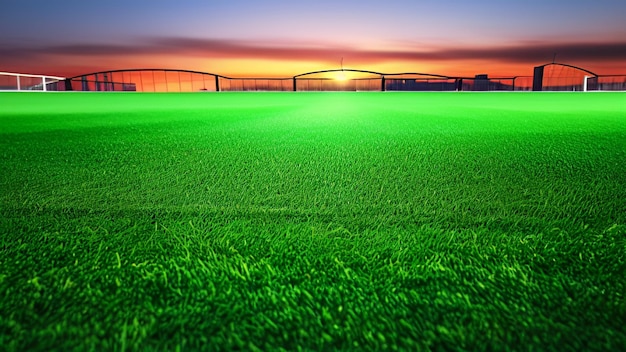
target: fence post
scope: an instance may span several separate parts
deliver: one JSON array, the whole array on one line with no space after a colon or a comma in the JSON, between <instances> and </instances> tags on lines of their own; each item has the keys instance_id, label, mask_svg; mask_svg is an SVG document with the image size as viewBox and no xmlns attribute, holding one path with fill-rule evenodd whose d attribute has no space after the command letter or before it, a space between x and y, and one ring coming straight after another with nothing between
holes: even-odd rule
<instances>
[{"instance_id":1,"label":"fence post","mask_svg":"<svg viewBox=\"0 0 626 352\"><path fill-rule=\"evenodd\" d=\"M456 90L458 91L462 91L463 89L463 79L461 78L457 78L456 81L456 87L457 85Z\"/></svg>"},{"instance_id":2,"label":"fence post","mask_svg":"<svg viewBox=\"0 0 626 352\"><path fill-rule=\"evenodd\" d=\"M544 66L538 66L534 68L533 77L533 86L532 90L535 91L542 91L543 85Z\"/></svg>"}]
</instances>

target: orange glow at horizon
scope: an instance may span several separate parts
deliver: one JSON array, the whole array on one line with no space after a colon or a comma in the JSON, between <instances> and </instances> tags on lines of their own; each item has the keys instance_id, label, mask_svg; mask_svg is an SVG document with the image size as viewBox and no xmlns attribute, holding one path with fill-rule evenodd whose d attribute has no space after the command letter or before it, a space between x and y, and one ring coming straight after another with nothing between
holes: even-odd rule
<instances>
[{"instance_id":1,"label":"orange glow at horizon","mask_svg":"<svg viewBox=\"0 0 626 352\"><path fill-rule=\"evenodd\" d=\"M73 65L55 64L54 60L49 60L44 63L37 63L12 67L7 67L9 71L55 75L69 77L101 71L121 69L157 68L190 70L206 72L236 78L285 78L311 71L340 69L339 65L328 61L301 61L254 59L235 59L221 58L217 59L185 58L166 57L151 57L149 61L142 57L126 57L107 60L104 64L91 63L87 59L83 65ZM403 61L399 60L394 62L369 63L349 62L345 65L345 69L359 69L385 73L395 73L412 72L472 77L476 74L486 73L490 76L517 76L532 75L533 65L490 62L471 62L465 61L427 62ZM346 72L348 79L350 74Z\"/></svg>"},{"instance_id":2,"label":"orange glow at horizon","mask_svg":"<svg viewBox=\"0 0 626 352\"><path fill-rule=\"evenodd\" d=\"M286 78L303 73L314 71L341 69L338 57L302 59L303 54L292 58L288 55L274 59L253 57L254 53L250 53L250 57L246 57L245 53L232 57L204 55L199 53L177 54L157 54L151 55L139 54L121 55L113 54L102 57L67 55L58 54L46 56L43 60L22 61L14 63L8 62L2 67L6 71L53 75L69 77L101 71L121 69L158 68L200 71L236 78ZM356 52L353 56L346 56L342 66L347 69L359 69L391 74L394 73L413 72L451 76L472 77L477 74L487 74L492 77L532 76L534 66L543 64L547 62L508 62L496 59L447 59L443 60L431 59L412 59L400 58L395 60L388 58L358 57ZM623 61L607 61L601 63L585 62L572 63L600 74L625 74ZM352 73L346 72L349 79Z\"/></svg>"}]
</instances>

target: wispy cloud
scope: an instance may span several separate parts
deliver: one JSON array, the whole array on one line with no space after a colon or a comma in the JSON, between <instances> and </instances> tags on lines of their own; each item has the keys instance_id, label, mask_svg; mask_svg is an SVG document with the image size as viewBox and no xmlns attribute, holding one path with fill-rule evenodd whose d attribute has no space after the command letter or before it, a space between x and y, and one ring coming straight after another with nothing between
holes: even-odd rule
<instances>
[{"instance_id":1,"label":"wispy cloud","mask_svg":"<svg viewBox=\"0 0 626 352\"><path fill-rule=\"evenodd\" d=\"M589 42L572 42L560 43L538 42L521 42L503 46L450 48L444 47L427 49L408 46L404 49L394 50L379 50L364 48L337 46L328 46L312 43L280 42L257 42L222 39L166 38L148 38L135 45L117 44L79 44L24 48L15 48L5 47L0 50L0 56L8 60L18 60L22 58L43 55L56 55L66 57L118 57L166 55L189 57L279 60L292 61L312 61L335 62L339 56L349 57L351 62L362 64L370 64L397 61L450 61L479 60L491 62L519 64L531 64L544 63L552 59L554 52L560 61L573 62L626 62L626 41L593 43Z\"/></svg>"}]
</instances>

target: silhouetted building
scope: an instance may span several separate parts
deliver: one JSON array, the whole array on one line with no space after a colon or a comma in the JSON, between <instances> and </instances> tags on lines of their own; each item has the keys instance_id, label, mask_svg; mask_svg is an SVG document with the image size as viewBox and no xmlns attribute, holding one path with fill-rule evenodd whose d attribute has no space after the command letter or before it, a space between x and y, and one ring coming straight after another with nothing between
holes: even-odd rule
<instances>
[{"instance_id":1,"label":"silhouetted building","mask_svg":"<svg viewBox=\"0 0 626 352\"><path fill-rule=\"evenodd\" d=\"M477 74L476 76L475 74L473 89L475 91L485 91L489 90L489 83L488 74Z\"/></svg>"}]
</instances>

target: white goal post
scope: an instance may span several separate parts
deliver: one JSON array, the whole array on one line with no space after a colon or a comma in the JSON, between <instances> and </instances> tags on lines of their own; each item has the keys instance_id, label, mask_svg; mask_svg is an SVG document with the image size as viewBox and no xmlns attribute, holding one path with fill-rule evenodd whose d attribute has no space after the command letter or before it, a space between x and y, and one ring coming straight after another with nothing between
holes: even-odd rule
<instances>
[{"instance_id":1,"label":"white goal post","mask_svg":"<svg viewBox=\"0 0 626 352\"><path fill-rule=\"evenodd\" d=\"M0 91L56 91L57 89L58 82L65 80L65 77L29 74L6 72L0 72Z\"/></svg>"}]
</instances>

